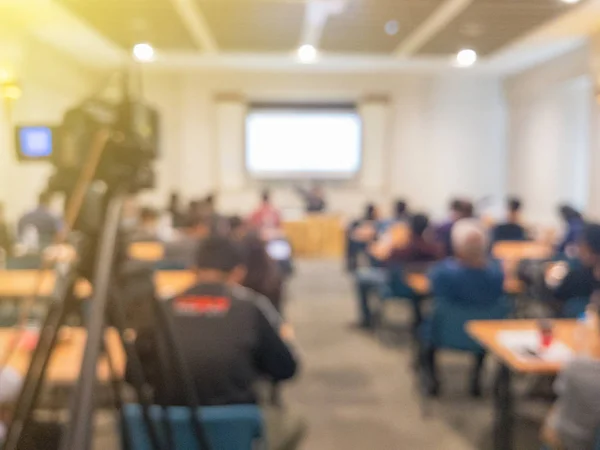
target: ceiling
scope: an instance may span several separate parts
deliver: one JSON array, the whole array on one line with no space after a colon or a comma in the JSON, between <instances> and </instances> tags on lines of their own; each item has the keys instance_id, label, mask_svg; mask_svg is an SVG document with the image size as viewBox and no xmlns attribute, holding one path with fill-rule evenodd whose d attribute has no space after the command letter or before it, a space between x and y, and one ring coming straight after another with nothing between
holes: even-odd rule
<instances>
[{"instance_id":1,"label":"ceiling","mask_svg":"<svg viewBox=\"0 0 600 450\"><path fill-rule=\"evenodd\" d=\"M541 56L540 50L551 55L550 45L565 46L565 39L579 39L600 29L600 0L582 0L576 4L567 4L560 0L0 0L0 22L3 11L21 9L20 20L29 21L33 34L81 58L92 61L95 55L92 46L104 58L108 52L120 56L108 60L127 58L133 45L139 42L150 42L157 51L157 65L201 66L208 64L246 64L251 61L269 65L275 62L298 65L294 52L300 45L311 44L319 50L318 66L395 67L443 62L445 68L461 48L473 48L479 53L481 63L509 59L506 55L518 48L521 59L526 59L524 49ZM391 35L385 31L390 22L398 28ZM567 31L556 24L570 24Z\"/></svg>"}]
</instances>

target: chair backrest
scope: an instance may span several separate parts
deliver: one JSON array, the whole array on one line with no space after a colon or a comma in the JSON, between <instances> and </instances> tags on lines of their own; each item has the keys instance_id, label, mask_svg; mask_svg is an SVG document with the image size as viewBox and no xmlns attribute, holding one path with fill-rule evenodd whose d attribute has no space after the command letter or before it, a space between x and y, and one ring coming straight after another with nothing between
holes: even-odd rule
<instances>
[{"instance_id":1,"label":"chair backrest","mask_svg":"<svg viewBox=\"0 0 600 450\"><path fill-rule=\"evenodd\" d=\"M436 348L444 348L478 353L483 351L482 347L469 336L465 329L466 322L473 320L499 320L508 317L510 310L510 301L506 298L502 297L490 306L484 307L461 307L446 299L442 298L438 298L434 299L434 308L429 339Z\"/></svg>"},{"instance_id":2,"label":"chair backrest","mask_svg":"<svg viewBox=\"0 0 600 450\"><path fill-rule=\"evenodd\" d=\"M561 312L561 318L568 319L576 319L586 312L585 311L590 299L589 297L576 297L568 300L562 305Z\"/></svg>"},{"instance_id":3,"label":"chair backrest","mask_svg":"<svg viewBox=\"0 0 600 450\"><path fill-rule=\"evenodd\" d=\"M203 426L206 431L212 450L255 450L259 448L264 448L265 439L262 413L256 405L235 405L233 406L225 406L203 407L200 412ZM195 436L190 419L190 410L186 407L168 407L167 412L173 432L175 444L174 450L199 450L198 442ZM125 426L129 433L131 440L131 450L152 450L143 418L141 405L135 404L126 404L124 410ZM163 438L165 438L162 420L163 409L156 405L151 408L151 416Z\"/></svg>"}]
</instances>

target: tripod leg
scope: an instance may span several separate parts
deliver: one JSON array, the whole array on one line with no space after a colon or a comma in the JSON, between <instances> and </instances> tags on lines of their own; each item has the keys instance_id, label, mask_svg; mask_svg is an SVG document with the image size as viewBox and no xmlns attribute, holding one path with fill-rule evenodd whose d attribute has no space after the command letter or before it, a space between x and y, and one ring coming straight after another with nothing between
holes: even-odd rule
<instances>
[{"instance_id":1,"label":"tripod leg","mask_svg":"<svg viewBox=\"0 0 600 450\"><path fill-rule=\"evenodd\" d=\"M164 333L164 341L167 348L167 352L171 357L171 363L177 376L177 380L183 386L190 411L190 420L201 450L212 450L199 416L199 412L200 404L196 388L182 353L175 338L175 328L167 311L159 299L153 298L153 304L157 321L158 327Z\"/></svg>"},{"instance_id":2,"label":"tripod leg","mask_svg":"<svg viewBox=\"0 0 600 450\"><path fill-rule=\"evenodd\" d=\"M27 429L31 420L33 408L38 397L44 380L49 360L56 343L57 337L65 318L68 302L80 302L74 296L73 291L76 277L74 272L69 271L66 275L60 275L56 282L54 301L50 307L40 333L38 344L35 349L16 406L15 412L5 440L4 450L17 450L23 431Z\"/></svg>"}]
</instances>

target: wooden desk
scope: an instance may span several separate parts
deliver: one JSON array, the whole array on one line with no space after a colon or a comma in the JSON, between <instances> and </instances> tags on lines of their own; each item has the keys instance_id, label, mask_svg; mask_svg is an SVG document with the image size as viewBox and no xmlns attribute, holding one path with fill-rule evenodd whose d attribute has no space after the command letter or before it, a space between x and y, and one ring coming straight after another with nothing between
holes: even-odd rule
<instances>
[{"instance_id":1,"label":"wooden desk","mask_svg":"<svg viewBox=\"0 0 600 450\"><path fill-rule=\"evenodd\" d=\"M505 261L519 261L525 259L546 259L550 257L552 253L552 247L543 242L525 241L506 241L495 244L492 250L492 253L495 258Z\"/></svg>"},{"instance_id":2,"label":"wooden desk","mask_svg":"<svg viewBox=\"0 0 600 450\"><path fill-rule=\"evenodd\" d=\"M47 372L47 380L53 383L73 383L77 381L86 341L87 335L85 330L81 328L72 328L69 339L58 344L51 358ZM126 356L118 336L115 330L107 330L107 339L110 353L114 363L116 372L119 376L123 376L126 360ZM25 350L17 350L8 363L22 374L26 373L30 363L31 353ZM11 345L12 340L18 335L19 331L14 329L1 329L0 334L0 358L4 358L5 353ZM104 382L110 379L110 372L105 358L101 358L98 364L97 377Z\"/></svg>"},{"instance_id":3,"label":"wooden desk","mask_svg":"<svg viewBox=\"0 0 600 450\"><path fill-rule=\"evenodd\" d=\"M39 295L43 296L47 296L51 295L54 284L55 277L54 272L50 270L40 273L36 270L0 270L0 297L23 297L35 294L35 290L40 276L42 281L40 286ZM160 271L155 273L155 281L157 292L160 297L169 297L190 287L195 282L195 273L192 271ZM87 281L82 280L76 286L77 295L82 298L90 297L91 293L91 286Z\"/></svg>"},{"instance_id":4,"label":"wooden desk","mask_svg":"<svg viewBox=\"0 0 600 450\"><path fill-rule=\"evenodd\" d=\"M162 242L136 242L131 244L130 245L128 251L129 257L136 260L145 261L158 261L163 259L164 253L164 246Z\"/></svg>"},{"instance_id":5,"label":"wooden desk","mask_svg":"<svg viewBox=\"0 0 600 450\"><path fill-rule=\"evenodd\" d=\"M466 327L467 332L489 352L498 358L501 363L496 376L494 390L494 450L511 450L515 447L514 442L514 402L512 388L512 373L529 374L556 374L561 368L561 364L541 361L525 361L520 359L499 343L497 337L499 332L507 330L537 330L536 320L505 320L503 321L477 321L469 322ZM576 321L572 320L553 320L554 337L574 349L574 336Z\"/></svg>"},{"instance_id":6,"label":"wooden desk","mask_svg":"<svg viewBox=\"0 0 600 450\"><path fill-rule=\"evenodd\" d=\"M344 252L345 240L345 230L339 217L326 215L314 214L300 220L284 222L282 226L284 233L291 245L295 256L313 258L321 258L328 257L341 258Z\"/></svg>"}]
</instances>

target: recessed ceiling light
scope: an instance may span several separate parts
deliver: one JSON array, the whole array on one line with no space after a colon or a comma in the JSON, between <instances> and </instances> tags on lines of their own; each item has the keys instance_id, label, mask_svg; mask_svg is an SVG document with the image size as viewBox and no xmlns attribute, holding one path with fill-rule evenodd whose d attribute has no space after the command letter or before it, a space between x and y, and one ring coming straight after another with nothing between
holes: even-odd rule
<instances>
[{"instance_id":1,"label":"recessed ceiling light","mask_svg":"<svg viewBox=\"0 0 600 450\"><path fill-rule=\"evenodd\" d=\"M303 63L310 63L315 61L317 57L317 51L315 47L311 45L306 44L299 47L297 53L299 60Z\"/></svg>"},{"instance_id":2,"label":"recessed ceiling light","mask_svg":"<svg viewBox=\"0 0 600 450\"><path fill-rule=\"evenodd\" d=\"M397 20L390 20L385 24L384 28L385 32L389 35L392 36L397 34L399 30L399 24Z\"/></svg>"},{"instance_id":3,"label":"recessed ceiling light","mask_svg":"<svg viewBox=\"0 0 600 450\"><path fill-rule=\"evenodd\" d=\"M575 4L579 2L581 0L562 0L563 3L571 4Z\"/></svg>"},{"instance_id":4,"label":"recessed ceiling light","mask_svg":"<svg viewBox=\"0 0 600 450\"><path fill-rule=\"evenodd\" d=\"M151 62L154 58L154 50L152 46L148 43L139 43L134 45L132 52L133 56L137 61L142 62Z\"/></svg>"},{"instance_id":5,"label":"recessed ceiling light","mask_svg":"<svg viewBox=\"0 0 600 450\"><path fill-rule=\"evenodd\" d=\"M457 53L456 58L456 65L460 67L468 67L473 65L477 60L477 53L472 49L462 49Z\"/></svg>"}]
</instances>

